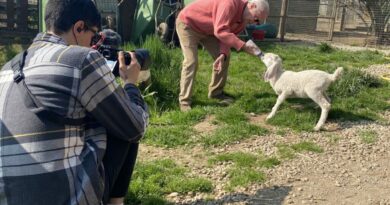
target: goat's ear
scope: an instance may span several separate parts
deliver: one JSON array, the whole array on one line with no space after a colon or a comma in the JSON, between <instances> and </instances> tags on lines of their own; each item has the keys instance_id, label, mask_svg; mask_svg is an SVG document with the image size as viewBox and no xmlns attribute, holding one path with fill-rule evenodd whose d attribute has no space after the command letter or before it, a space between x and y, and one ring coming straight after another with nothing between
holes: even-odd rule
<instances>
[{"instance_id":1,"label":"goat's ear","mask_svg":"<svg viewBox=\"0 0 390 205\"><path fill-rule=\"evenodd\" d=\"M264 78L265 82L269 82L270 79L273 78L276 73L276 72L279 68L280 64L280 61L277 61L273 62L268 68L267 66L267 70L264 76Z\"/></svg>"}]
</instances>

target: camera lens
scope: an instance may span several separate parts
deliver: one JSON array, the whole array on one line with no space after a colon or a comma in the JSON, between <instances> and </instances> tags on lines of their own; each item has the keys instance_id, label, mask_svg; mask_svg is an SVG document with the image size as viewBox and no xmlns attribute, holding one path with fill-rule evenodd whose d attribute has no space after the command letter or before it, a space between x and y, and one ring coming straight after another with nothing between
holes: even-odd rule
<instances>
[{"instance_id":1,"label":"camera lens","mask_svg":"<svg viewBox=\"0 0 390 205\"><path fill-rule=\"evenodd\" d=\"M109 58L111 54L110 50L106 49L102 50L101 54L106 58Z\"/></svg>"}]
</instances>

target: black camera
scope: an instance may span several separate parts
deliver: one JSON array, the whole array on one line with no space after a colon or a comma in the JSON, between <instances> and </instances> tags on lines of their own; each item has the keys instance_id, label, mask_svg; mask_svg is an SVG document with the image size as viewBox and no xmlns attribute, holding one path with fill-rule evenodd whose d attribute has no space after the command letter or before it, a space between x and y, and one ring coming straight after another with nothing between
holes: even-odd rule
<instances>
[{"instance_id":1,"label":"black camera","mask_svg":"<svg viewBox=\"0 0 390 205\"><path fill-rule=\"evenodd\" d=\"M123 50L112 47L111 46L102 44L98 49L99 52L106 58L108 62L107 62L111 69L115 77L119 76L119 69L118 56L118 52L122 51ZM134 52L138 62L141 66L141 70L147 70L149 65L150 61L149 51L145 49L136 49L132 52ZM131 61L131 56L128 52L124 52L125 64L129 65Z\"/></svg>"},{"instance_id":2,"label":"black camera","mask_svg":"<svg viewBox=\"0 0 390 205\"><path fill-rule=\"evenodd\" d=\"M119 76L118 52L123 51L123 50L118 47L121 45L121 38L119 34L114 31L109 29L102 30L103 40L100 45L96 45L96 49L106 58L108 64L115 77ZM141 49L136 49L131 52L134 52L138 62L141 66L141 70L147 70L150 63L150 58L149 51L145 49L139 48ZM124 51L125 64L129 65L131 61L131 56L129 53Z\"/></svg>"}]
</instances>

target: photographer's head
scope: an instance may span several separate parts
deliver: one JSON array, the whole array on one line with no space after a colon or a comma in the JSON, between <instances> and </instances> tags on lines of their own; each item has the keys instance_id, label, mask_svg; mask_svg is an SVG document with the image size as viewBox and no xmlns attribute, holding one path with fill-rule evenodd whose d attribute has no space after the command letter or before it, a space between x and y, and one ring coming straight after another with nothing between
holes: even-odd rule
<instances>
[{"instance_id":1,"label":"photographer's head","mask_svg":"<svg viewBox=\"0 0 390 205\"><path fill-rule=\"evenodd\" d=\"M49 0L46 6L45 21L48 32L55 34L60 36L66 40L68 44L73 45L78 45L87 47L91 46L92 41L96 39L93 38L98 38L98 32L101 26L101 17L99 12L96 7L95 3L91 0Z\"/></svg>"}]
</instances>

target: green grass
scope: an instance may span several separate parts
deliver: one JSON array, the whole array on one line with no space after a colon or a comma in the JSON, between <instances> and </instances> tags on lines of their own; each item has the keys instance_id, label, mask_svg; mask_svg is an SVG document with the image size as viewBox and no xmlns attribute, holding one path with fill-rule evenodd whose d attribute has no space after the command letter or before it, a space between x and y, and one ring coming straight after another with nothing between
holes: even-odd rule
<instances>
[{"instance_id":1,"label":"green grass","mask_svg":"<svg viewBox=\"0 0 390 205\"><path fill-rule=\"evenodd\" d=\"M322 153L323 151L323 149L318 145L312 142L308 141L303 141L298 143L290 145L286 144L278 144L277 146L278 150L278 154L281 159L291 159L295 157L296 153L300 153L306 151L316 153Z\"/></svg>"},{"instance_id":2,"label":"green grass","mask_svg":"<svg viewBox=\"0 0 390 205\"><path fill-rule=\"evenodd\" d=\"M167 126L155 126L153 129L149 129L143 139L143 142L153 145L162 147L166 147L171 148L183 145L193 144L191 137L195 135L195 132L192 127L186 125L174 126L169 125Z\"/></svg>"},{"instance_id":3,"label":"green grass","mask_svg":"<svg viewBox=\"0 0 390 205\"><path fill-rule=\"evenodd\" d=\"M278 154L281 159L291 159L295 157L295 151L289 146L285 144L278 144L277 146L278 150Z\"/></svg>"},{"instance_id":4,"label":"green grass","mask_svg":"<svg viewBox=\"0 0 390 205\"><path fill-rule=\"evenodd\" d=\"M205 146L222 146L228 144L234 143L245 139L251 138L251 137L264 135L269 132L267 130L258 126L247 123L236 123L238 124L227 125L223 125L221 126L216 130L214 132L203 137L201 139L199 142Z\"/></svg>"},{"instance_id":5,"label":"green grass","mask_svg":"<svg viewBox=\"0 0 390 205\"><path fill-rule=\"evenodd\" d=\"M325 43L318 46L294 45L288 45L277 43L264 43L258 45L266 52L278 53L283 60L283 64L286 70L298 71L308 69L317 69L332 72L341 65L346 70L340 80L333 84L329 90L329 95L332 99L332 108L329 114L329 120L346 120L350 121L365 120L381 120L379 113L389 109L389 104L385 102L390 98L390 86L388 82L380 80L362 72L361 68L374 64L386 63L386 58L377 52L367 51L351 52L335 49ZM199 67L194 85L193 106L197 111L201 110L214 115L216 124L222 127L227 125L242 124L247 121L246 114L250 113L261 114L269 112L276 101L277 96L269 85L262 80L262 76L265 69L264 65L257 59L244 53L232 52L226 91L236 97L236 102L230 107L219 107L214 100L207 99L208 86L210 79L213 61L206 51L199 49ZM178 122L182 115L178 112L171 112L178 110L178 98L180 74L182 55L180 49L169 49L164 45L154 38L148 38L142 46L150 49L153 61L151 68L153 78L153 82L148 92L157 92L152 97L148 97L147 100L151 108L153 124L155 118L171 118L172 126L181 126L183 122ZM287 128L299 131L311 131L320 117L320 108L309 99L288 99L281 107L274 118L270 120L269 124L282 128ZM231 136L222 137L225 133L219 129L214 135L219 139L230 139ZM225 144L214 142L212 138L207 136L205 144ZM248 137L237 137L237 139L244 139ZM151 125L149 131L155 128ZM239 131L245 134L249 131ZM235 141L228 140L227 144ZM297 105L303 108L296 109ZM155 129L160 129L158 124ZM374 99L368 96L376 96Z\"/></svg>"},{"instance_id":6,"label":"green grass","mask_svg":"<svg viewBox=\"0 0 390 205\"><path fill-rule=\"evenodd\" d=\"M283 137L289 133L285 130L283 129L277 129L275 133L276 134Z\"/></svg>"},{"instance_id":7,"label":"green grass","mask_svg":"<svg viewBox=\"0 0 390 205\"><path fill-rule=\"evenodd\" d=\"M130 187L129 192L126 198L126 204L169 204L164 198L165 195L174 192L184 194L190 192L203 192L207 193L213 191L213 186L211 182L206 179L198 177L194 177L190 175L188 170L179 166L169 159L160 160L147 162L138 162L135 169Z\"/></svg>"},{"instance_id":8,"label":"green grass","mask_svg":"<svg viewBox=\"0 0 390 205\"><path fill-rule=\"evenodd\" d=\"M241 167L250 167L254 165L258 159L258 156L252 154L240 152L237 152L233 153L229 153L217 155L218 156L209 159L208 162L208 163L212 164L216 164L218 162L232 162Z\"/></svg>"},{"instance_id":9,"label":"green grass","mask_svg":"<svg viewBox=\"0 0 390 205\"><path fill-rule=\"evenodd\" d=\"M280 164L281 163L279 159L275 157L269 157L271 158L267 158L262 160L258 162L260 167L271 168L276 166Z\"/></svg>"},{"instance_id":10,"label":"green grass","mask_svg":"<svg viewBox=\"0 0 390 205\"><path fill-rule=\"evenodd\" d=\"M236 167L234 168L229 170L228 172L228 176L230 179L228 186L226 188L227 191L233 191L235 187L240 187L248 185L254 183L259 183L264 182L266 177L264 173L255 169L248 167Z\"/></svg>"},{"instance_id":11,"label":"green grass","mask_svg":"<svg viewBox=\"0 0 390 205\"><path fill-rule=\"evenodd\" d=\"M329 134L331 135L326 135L326 136L328 139L329 144L335 145L336 144L340 141L341 137L339 135L333 134Z\"/></svg>"},{"instance_id":12,"label":"green grass","mask_svg":"<svg viewBox=\"0 0 390 205\"><path fill-rule=\"evenodd\" d=\"M280 161L275 157L265 157L261 154L256 154L241 152L234 152L230 153L226 153L217 155L210 158L208 160L209 165L215 165L221 162L226 162L231 163L232 166L228 169L227 178L228 176L229 182L225 189L231 192L235 188L245 186L254 183L260 183L264 181L266 177L264 173L259 169L264 168L271 168L280 164Z\"/></svg>"},{"instance_id":13,"label":"green grass","mask_svg":"<svg viewBox=\"0 0 390 205\"><path fill-rule=\"evenodd\" d=\"M226 107L226 109L220 109L216 111L215 115L215 119L220 122L233 125L239 123L244 123L248 120L243 110L236 106L229 106L231 107Z\"/></svg>"},{"instance_id":14,"label":"green grass","mask_svg":"<svg viewBox=\"0 0 390 205\"><path fill-rule=\"evenodd\" d=\"M0 46L0 70L6 62L10 60L17 54L22 51L22 46L20 45L14 44L16 45L12 45Z\"/></svg>"},{"instance_id":15,"label":"green grass","mask_svg":"<svg viewBox=\"0 0 390 205\"><path fill-rule=\"evenodd\" d=\"M151 36L148 36L145 41L140 47L146 48L150 51L151 61L150 70L151 68L151 75L152 83L149 89L151 93L152 91L157 93L151 97L146 99L149 105L154 105L150 107L152 112L153 113L160 114L164 111L177 109L178 107L179 83L180 78L182 54L178 49L171 50L158 39ZM123 47L127 50L131 50L138 46L127 44Z\"/></svg>"},{"instance_id":16,"label":"green grass","mask_svg":"<svg viewBox=\"0 0 390 205\"><path fill-rule=\"evenodd\" d=\"M343 97L348 97L355 96L363 91L364 91L370 88L377 88L384 87L379 79L372 76L359 70L345 70L343 76L339 80L334 83L330 89L330 94L334 96Z\"/></svg>"},{"instance_id":17,"label":"green grass","mask_svg":"<svg viewBox=\"0 0 390 205\"><path fill-rule=\"evenodd\" d=\"M358 135L359 135L362 142L368 144L372 144L376 142L378 138L378 133L376 131L372 130L363 130L358 133Z\"/></svg>"},{"instance_id":18,"label":"green grass","mask_svg":"<svg viewBox=\"0 0 390 205\"><path fill-rule=\"evenodd\" d=\"M291 128L295 130L302 131L311 131L320 117L321 110L318 108L308 100L305 100L307 105L301 110L297 109L293 109L292 106L296 103L290 103L293 101L289 100L283 104L280 108L275 116L266 122L272 125L287 128Z\"/></svg>"},{"instance_id":19,"label":"green grass","mask_svg":"<svg viewBox=\"0 0 390 205\"><path fill-rule=\"evenodd\" d=\"M330 53L334 51L334 50L329 44L322 42L318 47L319 52L326 53Z\"/></svg>"},{"instance_id":20,"label":"green grass","mask_svg":"<svg viewBox=\"0 0 390 205\"><path fill-rule=\"evenodd\" d=\"M190 137L195 137L197 133L195 131L192 126L197 123L201 121L205 118L207 114L207 110L203 109L194 109L189 112L181 112L177 110L168 111L163 115L159 115L151 118L150 125L153 129L148 129L144 138L143 137L143 142L154 145L162 147L175 147L183 145L193 144L196 142Z\"/></svg>"},{"instance_id":21,"label":"green grass","mask_svg":"<svg viewBox=\"0 0 390 205\"><path fill-rule=\"evenodd\" d=\"M153 121L150 123L154 124L159 125L157 124L164 125L192 125L203 120L206 116L208 114L207 110L203 109L193 109L189 112L182 112L178 110L170 111L165 112L164 115L157 116L152 118Z\"/></svg>"},{"instance_id":22,"label":"green grass","mask_svg":"<svg viewBox=\"0 0 390 205\"><path fill-rule=\"evenodd\" d=\"M226 153L215 156L208 159L208 163L212 165L218 164L220 162L230 162L239 167L261 167L270 168L276 166L280 164L280 161L275 157L264 157L261 153L259 154L254 154L242 152L233 152L231 153Z\"/></svg>"},{"instance_id":23,"label":"green grass","mask_svg":"<svg viewBox=\"0 0 390 205\"><path fill-rule=\"evenodd\" d=\"M306 141L304 141L299 143L291 145L291 148L297 152L307 151L317 153L322 153L323 151L323 149L319 146L312 142Z\"/></svg>"}]
</instances>

